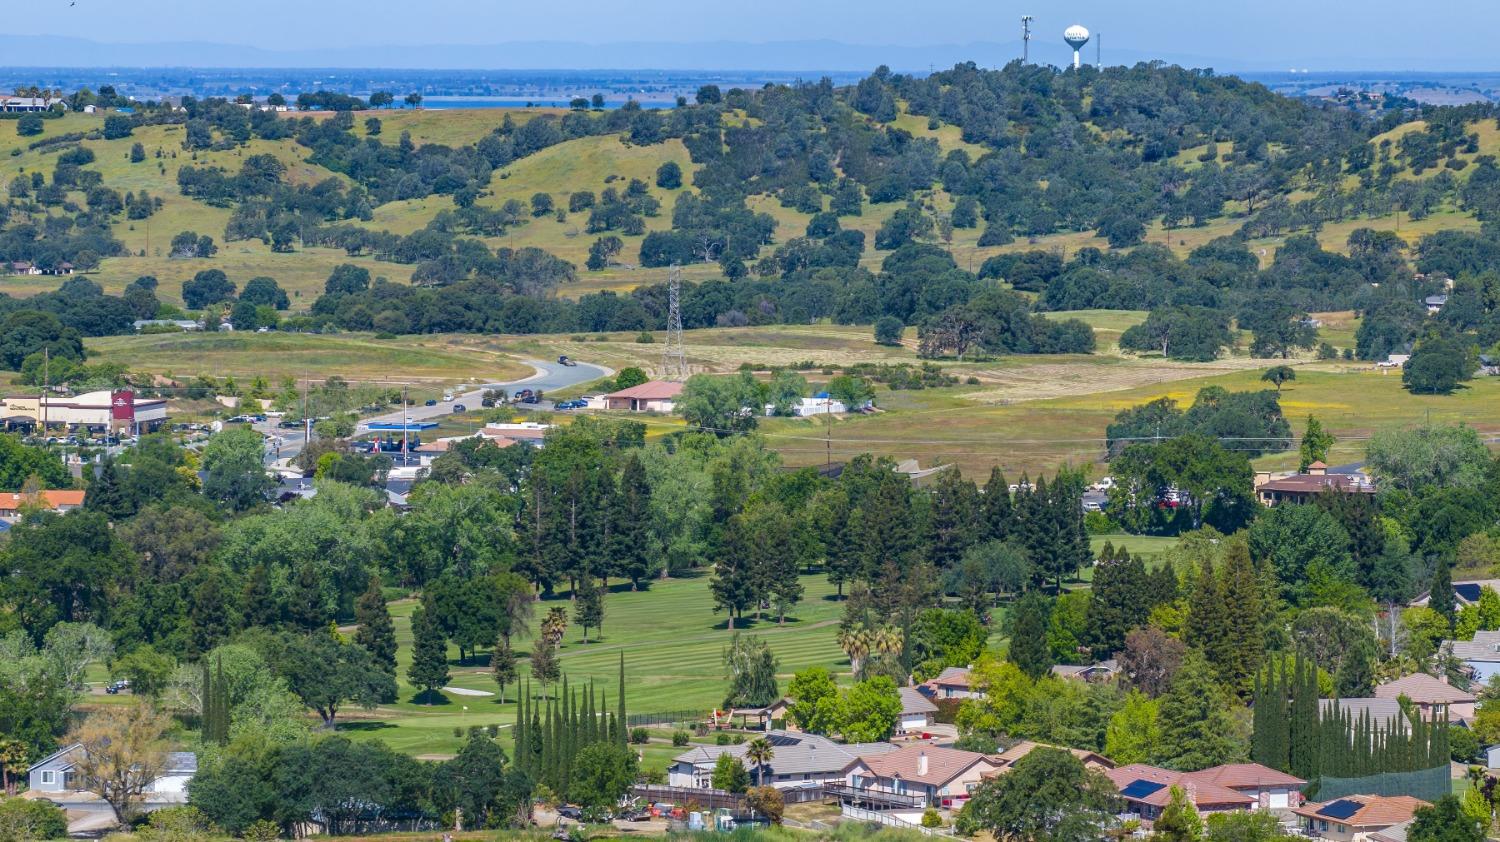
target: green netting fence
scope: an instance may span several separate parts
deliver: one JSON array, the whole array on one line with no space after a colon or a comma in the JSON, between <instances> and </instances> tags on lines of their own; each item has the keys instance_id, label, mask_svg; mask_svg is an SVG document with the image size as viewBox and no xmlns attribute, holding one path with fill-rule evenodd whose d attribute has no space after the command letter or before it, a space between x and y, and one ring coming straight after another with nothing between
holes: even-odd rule
<instances>
[{"instance_id":1,"label":"green netting fence","mask_svg":"<svg viewBox=\"0 0 1500 842\"><path fill-rule=\"evenodd\" d=\"M1429 769L1409 772L1389 772L1354 778L1321 777L1314 799L1318 801L1327 801L1359 794L1390 796L1407 795L1431 802L1453 791L1449 764Z\"/></svg>"}]
</instances>

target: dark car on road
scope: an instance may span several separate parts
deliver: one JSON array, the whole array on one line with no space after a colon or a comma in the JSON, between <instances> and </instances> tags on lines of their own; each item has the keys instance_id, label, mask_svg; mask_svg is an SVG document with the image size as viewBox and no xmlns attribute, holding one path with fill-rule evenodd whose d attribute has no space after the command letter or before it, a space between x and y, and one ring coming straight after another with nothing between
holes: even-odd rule
<instances>
[{"instance_id":1,"label":"dark car on road","mask_svg":"<svg viewBox=\"0 0 1500 842\"><path fill-rule=\"evenodd\" d=\"M429 399L425 401L424 405L429 407L434 406L438 403L435 399Z\"/></svg>"}]
</instances>

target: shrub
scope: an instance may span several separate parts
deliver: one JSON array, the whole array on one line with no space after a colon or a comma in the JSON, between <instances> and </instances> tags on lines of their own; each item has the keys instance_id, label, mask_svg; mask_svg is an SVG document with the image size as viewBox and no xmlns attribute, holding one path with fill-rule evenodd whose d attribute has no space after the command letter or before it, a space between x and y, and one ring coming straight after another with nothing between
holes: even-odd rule
<instances>
[{"instance_id":1,"label":"shrub","mask_svg":"<svg viewBox=\"0 0 1500 842\"><path fill-rule=\"evenodd\" d=\"M939 828L943 826L942 817L936 809L929 807L923 812L921 820L921 825L926 828Z\"/></svg>"},{"instance_id":2,"label":"shrub","mask_svg":"<svg viewBox=\"0 0 1500 842\"><path fill-rule=\"evenodd\" d=\"M685 747L689 742L690 736L687 732L678 730L674 732L672 736L672 743L674 747Z\"/></svg>"},{"instance_id":3,"label":"shrub","mask_svg":"<svg viewBox=\"0 0 1500 842\"><path fill-rule=\"evenodd\" d=\"M637 336L635 340L636 344L654 344L654 337L650 332L642 330Z\"/></svg>"},{"instance_id":4,"label":"shrub","mask_svg":"<svg viewBox=\"0 0 1500 842\"><path fill-rule=\"evenodd\" d=\"M722 746L731 744L731 738L729 734L725 733L718 733L715 737L716 745Z\"/></svg>"},{"instance_id":5,"label":"shrub","mask_svg":"<svg viewBox=\"0 0 1500 842\"><path fill-rule=\"evenodd\" d=\"M649 734L647 729L643 727L632 728L630 735L630 741L634 744L646 744L649 740Z\"/></svg>"},{"instance_id":6,"label":"shrub","mask_svg":"<svg viewBox=\"0 0 1500 842\"><path fill-rule=\"evenodd\" d=\"M0 838L11 838L28 840L53 839L67 838L67 818L62 809L46 801L0 797Z\"/></svg>"},{"instance_id":7,"label":"shrub","mask_svg":"<svg viewBox=\"0 0 1500 842\"><path fill-rule=\"evenodd\" d=\"M874 323L874 339L877 344L889 346L895 346L900 344L904 327L900 319L890 316L884 316Z\"/></svg>"}]
</instances>

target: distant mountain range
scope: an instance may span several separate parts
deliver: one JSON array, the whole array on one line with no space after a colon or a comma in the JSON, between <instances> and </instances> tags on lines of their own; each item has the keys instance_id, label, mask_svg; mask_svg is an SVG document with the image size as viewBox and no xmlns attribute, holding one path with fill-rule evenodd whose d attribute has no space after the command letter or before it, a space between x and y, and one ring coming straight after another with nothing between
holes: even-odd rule
<instances>
[{"instance_id":1,"label":"distant mountain range","mask_svg":"<svg viewBox=\"0 0 1500 842\"><path fill-rule=\"evenodd\" d=\"M205 42L107 43L66 36L6 35L0 67L30 67L367 68L505 70L530 69L608 69L816 71L867 71L883 64L899 71L924 71L966 61L997 67L1021 55L1020 41L907 46L853 44L830 40L806 40L763 42L722 41L681 43L640 41L600 44L554 41L530 41L477 45L382 46L284 50ZM1185 66L1235 70L1276 70L1285 68L1265 62L1215 61L1210 57L1112 48L1105 44L1104 60L1115 65L1155 59ZM1030 53L1033 61L1061 65L1072 60L1066 45L1033 40ZM1095 59L1093 43L1084 50L1085 61Z\"/></svg>"}]
</instances>

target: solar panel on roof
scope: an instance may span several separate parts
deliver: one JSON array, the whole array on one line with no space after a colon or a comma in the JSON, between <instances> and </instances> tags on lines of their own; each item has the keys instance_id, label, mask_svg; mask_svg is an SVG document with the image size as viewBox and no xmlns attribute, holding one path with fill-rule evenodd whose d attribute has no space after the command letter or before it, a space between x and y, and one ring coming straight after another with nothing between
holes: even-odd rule
<instances>
[{"instance_id":1,"label":"solar panel on roof","mask_svg":"<svg viewBox=\"0 0 1500 842\"><path fill-rule=\"evenodd\" d=\"M1363 806L1360 802L1351 800L1343 799L1331 803L1318 810L1317 814L1325 817L1340 820L1348 819L1360 810Z\"/></svg>"},{"instance_id":2,"label":"solar panel on roof","mask_svg":"<svg viewBox=\"0 0 1500 842\"><path fill-rule=\"evenodd\" d=\"M796 737L784 735L774 734L766 738L773 747L779 747L792 746L801 744L802 740Z\"/></svg>"},{"instance_id":3,"label":"solar panel on roof","mask_svg":"<svg viewBox=\"0 0 1500 842\"><path fill-rule=\"evenodd\" d=\"M1139 799L1147 797L1164 788L1167 784L1143 779L1138 779L1133 781L1121 790L1121 796L1128 798Z\"/></svg>"},{"instance_id":4,"label":"solar panel on roof","mask_svg":"<svg viewBox=\"0 0 1500 842\"><path fill-rule=\"evenodd\" d=\"M1473 603L1479 600L1481 593L1481 586L1474 583L1461 583L1454 585L1454 590L1456 594L1466 601Z\"/></svg>"}]
</instances>

